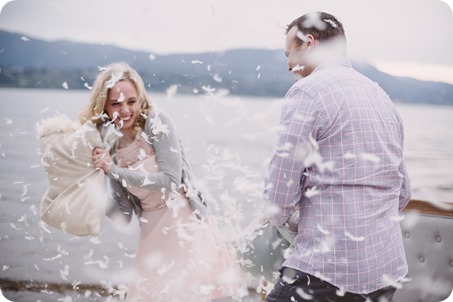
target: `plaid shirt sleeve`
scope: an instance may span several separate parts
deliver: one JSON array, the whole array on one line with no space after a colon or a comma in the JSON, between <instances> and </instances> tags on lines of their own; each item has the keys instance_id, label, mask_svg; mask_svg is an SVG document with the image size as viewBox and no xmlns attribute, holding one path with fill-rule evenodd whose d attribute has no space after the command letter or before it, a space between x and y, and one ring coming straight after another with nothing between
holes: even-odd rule
<instances>
[{"instance_id":1,"label":"plaid shirt sleeve","mask_svg":"<svg viewBox=\"0 0 453 302\"><path fill-rule=\"evenodd\" d=\"M409 176L405 166L405 162L403 161L400 166L399 170L403 177L403 181L402 186L400 191L399 204L399 211L402 212L409 202L411 197L411 186Z\"/></svg>"},{"instance_id":2,"label":"plaid shirt sleeve","mask_svg":"<svg viewBox=\"0 0 453 302\"><path fill-rule=\"evenodd\" d=\"M269 169L265 182L265 186L264 197L267 202L266 215L274 225L283 225L291 216L297 208L297 204L301 199L304 176L307 161L311 158L310 154L317 149L313 137L316 137L316 129L318 122L319 111L312 97L308 95L296 86L287 93L282 109L280 121L280 127L277 136L277 147L269 165Z\"/></svg>"}]
</instances>

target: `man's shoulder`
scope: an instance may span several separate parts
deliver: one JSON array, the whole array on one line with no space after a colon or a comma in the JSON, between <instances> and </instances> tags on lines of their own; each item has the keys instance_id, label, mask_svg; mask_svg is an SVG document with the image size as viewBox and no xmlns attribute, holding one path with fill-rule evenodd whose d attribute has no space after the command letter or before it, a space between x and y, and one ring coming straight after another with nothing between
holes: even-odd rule
<instances>
[{"instance_id":1,"label":"man's shoulder","mask_svg":"<svg viewBox=\"0 0 453 302\"><path fill-rule=\"evenodd\" d=\"M321 91L328 88L330 85L336 81L343 79L344 77L342 73L335 72L329 69L324 69L320 70L316 70L308 76L299 80L293 84L290 90L298 90L308 95L313 96L317 95Z\"/></svg>"},{"instance_id":2,"label":"man's shoulder","mask_svg":"<svg viewBox=\"0 0 453 302\"><path fill-rule=\"evenodd\" d=\"M301 89L306 93L314 96L327 89L331 89L335 85L346 82L352 82L364 84L372 84L373 82L368 78L354 69L350 66L340 65L326 65L316 70L308 76L296 82L292 87L292 89Z\"/></svg>"}]
</instances>

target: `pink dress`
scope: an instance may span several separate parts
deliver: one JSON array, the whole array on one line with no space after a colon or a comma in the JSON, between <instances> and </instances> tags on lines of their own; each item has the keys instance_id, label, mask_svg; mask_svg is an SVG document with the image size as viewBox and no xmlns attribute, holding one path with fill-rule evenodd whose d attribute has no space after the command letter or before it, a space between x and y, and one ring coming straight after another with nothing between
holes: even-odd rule
<instances>
[{"instance_id":1,"label":"pink dress","mask_svg":"<svg viewBox=\"0 0 453 302\"><path fill-rule=\"evenodd\" d=\"M168 193L153 191L138 187L130 187L129 190L141 200L143 211L140 223L140 239L134 263L135 277L129 284L127 296L127 301L167 301L201 302L233 295L237 278L237 270L226 247L222 242L215 223L211 218L208 222L201 222L193 215L189 202L181 191L174 198L168 199ZM119 167L127 167L144 171L155 172L159 170L156 160L156 155L152 147L138 134L136 140L125 148L117 149L116 155Z\"/></svg>"}]
</instances>

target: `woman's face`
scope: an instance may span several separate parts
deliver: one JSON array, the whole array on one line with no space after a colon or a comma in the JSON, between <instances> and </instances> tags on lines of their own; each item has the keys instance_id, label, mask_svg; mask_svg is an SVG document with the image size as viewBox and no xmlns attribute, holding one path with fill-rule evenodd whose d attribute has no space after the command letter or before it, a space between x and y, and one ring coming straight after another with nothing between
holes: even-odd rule
<instances>
[{"instance_id":1,"label":"woman's face","mask_svg":"<svg viewBox=\"0 0 453 302\"><path fill-rule=\"evenodd\" d=\"M136 121L140 115L140 104L136 87L130 80L123 80L116 83L113 87L109 89L105 106L105 110L109 116L122 131L133 130Z\"/></svg>"}]
</instances>

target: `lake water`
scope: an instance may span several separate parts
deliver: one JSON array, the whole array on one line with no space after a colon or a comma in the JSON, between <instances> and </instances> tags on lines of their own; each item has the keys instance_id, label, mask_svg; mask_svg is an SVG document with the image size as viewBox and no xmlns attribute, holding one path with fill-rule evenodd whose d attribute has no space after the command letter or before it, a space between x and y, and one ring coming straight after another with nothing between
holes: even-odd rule
<instances>
[{"instance_id":1,"label":"lake water","mask_svg":"<svg viewBox=\"0 0 453 302\"><path fill-rule=\"evenodd\" d=\"M37 152L36 122L60 112L75 120L80 110L88 103L88 91L52 90L26 90L1 88L0 96L0 279L31 280L112 284L127 283L127 275L123 272L131 266L139 228L135 222L125 229L118 229L107 221L101 235L96 238L78 238L39 225L39 202L46 188L46 177ZM280 109L280 100L257 98L226 96L221 93L216 95L170 95L150 93L152 100L161 108L169 112L174 120L199 184L210 195L215 211L227 217L224 221L225 229L232 223L239 227L245 226L259 206L266 164L272 153ZM442 201L453 202L453 106L397 104L398 109L404 120L406 137L405 156L412 183L414 199L422 199L434 202Z\"/></svg>"}]
</instances>

